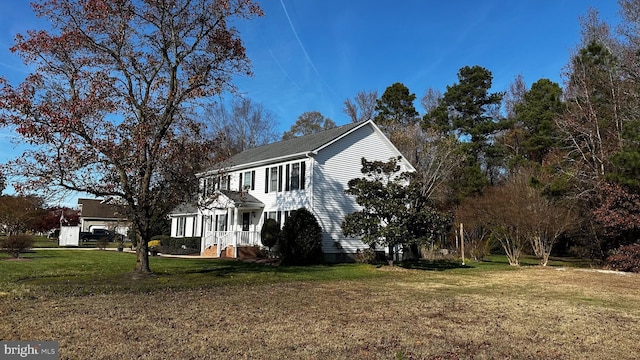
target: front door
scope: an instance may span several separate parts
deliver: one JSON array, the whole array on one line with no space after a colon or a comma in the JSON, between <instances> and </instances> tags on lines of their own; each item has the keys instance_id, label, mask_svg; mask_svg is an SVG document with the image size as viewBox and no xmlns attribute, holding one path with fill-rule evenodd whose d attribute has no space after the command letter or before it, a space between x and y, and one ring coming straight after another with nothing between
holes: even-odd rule
<instances>
[{"instance_id":1,"label":"front door","mask_svg":"<svg viewBox=\"0 0 640 360\"><path fill-rule=\"evenodd\" d=\"M252 215L248 212L244 212L242 215L242 231L249 231L250 223L250 215Z\"/></svg>"}]
</instances>

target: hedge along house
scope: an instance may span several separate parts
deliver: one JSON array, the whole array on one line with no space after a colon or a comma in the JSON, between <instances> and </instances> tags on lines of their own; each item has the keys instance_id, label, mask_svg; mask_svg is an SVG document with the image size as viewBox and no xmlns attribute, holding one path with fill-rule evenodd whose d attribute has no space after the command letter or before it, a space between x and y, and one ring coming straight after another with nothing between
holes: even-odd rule
<instances>
[{"instance_id":1,"label":"hedge along house","mask_svg":"<svg viewBox=\"0 0 640 360\"><path fill-rule=\"evenodd\" d=\"M341 223L345 216L360 209L353 196L344 194L349 180L364 176L361 172L361 159L387 161L393 157L403 157L400 161L401 171L415 171L372 120L353 123L313 134L250 149L233 156L220 168L199 174L200 182L200 204L196 207L181 206L171 213L171 237L201 236L201 254L206 255L235 257L242 256L244 247L260 244L260 231L265 220L271 218L283 225L291 211L304 207L311 211L317 219L323 231L323 251L328 262L350 261L356 252L368 247L358 239L347 238L342 234Z\"/></svg>"}]
</instances>

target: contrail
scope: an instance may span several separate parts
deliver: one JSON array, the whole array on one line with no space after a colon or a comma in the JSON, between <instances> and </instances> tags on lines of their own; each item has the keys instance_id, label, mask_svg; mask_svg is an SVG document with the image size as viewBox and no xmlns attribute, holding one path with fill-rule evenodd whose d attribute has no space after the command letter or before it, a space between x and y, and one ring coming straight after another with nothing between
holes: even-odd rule
<instances>
[{"instance_id":1,"label":"contrail","mask_svg":"<svg viewBox=\"0 0 640 360\"><path fill-rule=\"evenodd\" d=\"M274 61L280 69L290 81L292 83L299 89L301 89L301 88L291 77L277 59L273 53L269 45L267 45L267 49L271 56Z\"/></svg>"},{"instance_id":2,"label":"contrail","mask_svg":"<svg viewBox=\"0 0 640 360\"><path fill-rule=\"evenodd\" d=\"M335 94L331 88L324 80L324 79L319 72L308 54L295 28L289 15L283 0L280 0L280 2L291 29L295 37L305 56L308 62L312 67L314 71L323 83L331 93Z\"/></svg>"},{"instance_id":3,"label":"contrail","mask_svg":"<svg viewBox=\"0 0 640 360\"><path fill-rule=\"evenodd\" d=\"M307 60L310 64L318 76L320 76L319 72L312 61L306 50L299 37L290 17L287 10L283 0L280 0L281 5L284 11L286 17L290 25L290 27L293 33Z\"/></svg>"}]
</instances>

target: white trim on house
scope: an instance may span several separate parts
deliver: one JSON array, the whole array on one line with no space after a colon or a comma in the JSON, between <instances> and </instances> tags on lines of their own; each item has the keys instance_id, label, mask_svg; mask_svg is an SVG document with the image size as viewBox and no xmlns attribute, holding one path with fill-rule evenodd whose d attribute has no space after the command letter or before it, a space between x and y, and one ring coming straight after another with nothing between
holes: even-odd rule
<instances>
[{"instance_id":1,"label":"white trim on house","mask_svg":"<svg viewBox=\"0 0 640 360\"><path fill-rule=\"evenodd\" d=\"M215 169L198 174L201 183L214 184L219 182L208 180L222 174L227 182L226 188L213 191L206 189L205 194L216 196L206 207L177 211L170 215L172 222L172 236L178 235L174 228L181 217L192 218L194 234L201 237L201 253L221 256L229 247L233 247L233 256L238 256L238 247L250 245L260 245L259 232L266 218L273 217L282 224L289 212L304 207L311 211L316 217L323 230L323 250L328 260L341 261L368 247L358 239L347 238L342 234L341 224L345 215L361 209L353 197L344 194L349 180L363 176L361 172L361 160L364 156L368 161L387 161L391 158L401 157L400 163L404 171L415 171L398 150L386 137L372 120L356 124L351 124L324 132L248 150L230 159L229 164L238 159L237 164L221 169ZM253 170L254 189L247 189L242 186L240 174ZM300 186L289 188L295 164L299 164L299 181L303 182ZM272 189L271 169L277 168L275 185ZM224 219L224 226L219 226L218 219ZM266 154L279 154L270 159ZM213 228L206 224L215 224Z\"/></svg>"}]
</instances>

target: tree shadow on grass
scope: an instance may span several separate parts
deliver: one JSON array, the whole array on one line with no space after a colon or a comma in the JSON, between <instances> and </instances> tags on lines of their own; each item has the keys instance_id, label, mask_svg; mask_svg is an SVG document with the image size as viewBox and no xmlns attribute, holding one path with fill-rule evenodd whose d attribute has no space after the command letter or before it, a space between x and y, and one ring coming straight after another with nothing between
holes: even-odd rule
<instances>
[{"instance_id":1,"label":"tree shadow on grass","mask_svg":"<svg viewBox=\"0 0 640 360\"><path fill-rule=\"evenodd\" d=\"M405 261L397 264L397 266L407 269L421 270L428 271L443 271L457 269L473 268L474 267L467 264L463 265L459 261L453 262L455 261L438 260L434 261L421 260L417 261Z\"/></svg>"},{"instance_id":2,"label":"tree shadow on grass","mask_svg":"<svg viewBox=\"0 0 640 360\"><path fill-rule=\"evenodd\" d=\"M200 268L187 270L186 272L194 274L206 274L210 273L219 276L223 276L236 273L268 273L291 274L307 274L323 272L337 264L332 264L289 266L274 264L270 264L251 262L247 262L236 260L221 260L213 259L211 263Z\"/></svg>"}]
</instances>

